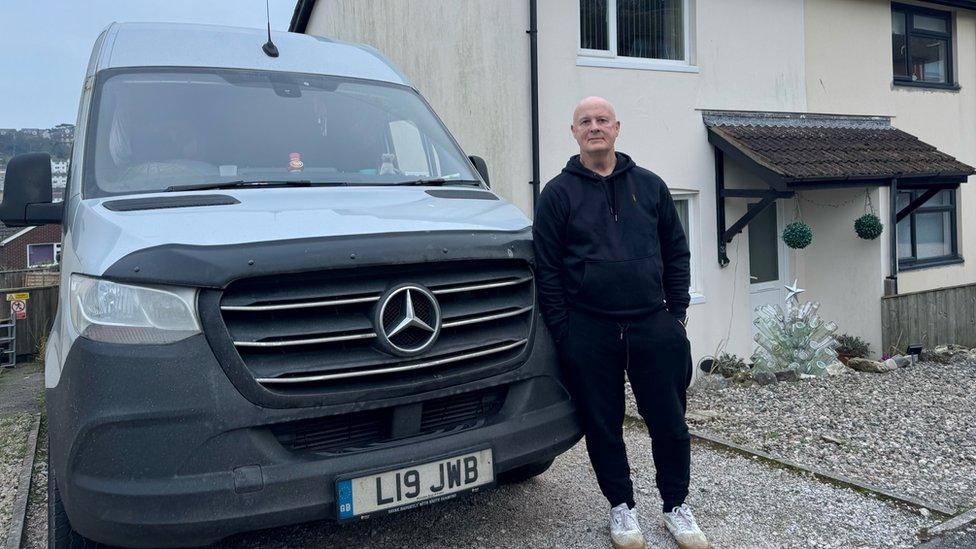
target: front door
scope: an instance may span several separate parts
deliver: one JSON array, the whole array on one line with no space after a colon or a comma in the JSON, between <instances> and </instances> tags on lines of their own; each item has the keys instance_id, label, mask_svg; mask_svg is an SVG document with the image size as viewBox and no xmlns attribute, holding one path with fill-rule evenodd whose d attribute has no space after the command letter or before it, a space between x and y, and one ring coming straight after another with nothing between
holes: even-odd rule
<instances>
[{"instance_id":1,"label":"front door","mask_svg":"<svg viewBox=\"0 0 976 549\"><path fill-rule=\"evenodd\" d=\"M751 321L756 318L756 309L760 306L766 304L783 306L786 293L784 286L788 281L787 247L780 237L784 228L783 217L783 201L778 200L769 206L748 224L748 234L750 277L750 304L752 312ZM756 332L754 323L752 327L753 337Z\"/></svg>"}]
</instances>

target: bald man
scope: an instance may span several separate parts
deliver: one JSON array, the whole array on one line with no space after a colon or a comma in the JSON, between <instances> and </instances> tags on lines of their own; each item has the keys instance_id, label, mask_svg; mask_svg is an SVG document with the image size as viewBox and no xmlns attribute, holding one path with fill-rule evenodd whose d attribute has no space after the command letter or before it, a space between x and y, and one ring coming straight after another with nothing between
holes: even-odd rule
<instances>
[{"instance_id":1,"label":"bald man","mask_svg":"<svg viewBox=\"0 0 976 549\"><path fill-rule=\"evenodd\" d=\"M663 520L681 548L703 549L709 546L686 502L690 472L690 436L684 419L687 386L692 374L690 347L685 331L690 281L690 250L667 185L652 172L637 166L630 157L614 149L620 127L613 106L603 98L587 97L575 109L571 130L581 151L543 188L534 223L537 291L543 317L555 341L585 435L587 448L601 491L609 501L611 541L616 549L645 548L645 541L638 522L623 435L625 371L651 438L657 485L663 502Z\"/></svg>"}]
</instances>

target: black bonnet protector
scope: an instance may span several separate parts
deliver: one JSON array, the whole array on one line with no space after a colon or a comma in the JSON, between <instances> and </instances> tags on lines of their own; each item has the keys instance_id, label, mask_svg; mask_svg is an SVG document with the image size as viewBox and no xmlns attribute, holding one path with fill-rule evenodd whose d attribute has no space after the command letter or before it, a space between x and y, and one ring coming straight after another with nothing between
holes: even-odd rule
<instances>
[{"instance_id":1,"label":"black bonnet protector","mask_svg":"<svg viewBox=\"0 0 976 549\"><path fill-rule=\"evenodd\" d=\"M163 284L222 289L235 280L251 277L353 267L480 259L532 259L531 226L518 231L450 231L395 233L310 238L212 246L169 244L142 249L122 257L103 274L105 278L125 282Z\"/></svg>"}]
</instances>

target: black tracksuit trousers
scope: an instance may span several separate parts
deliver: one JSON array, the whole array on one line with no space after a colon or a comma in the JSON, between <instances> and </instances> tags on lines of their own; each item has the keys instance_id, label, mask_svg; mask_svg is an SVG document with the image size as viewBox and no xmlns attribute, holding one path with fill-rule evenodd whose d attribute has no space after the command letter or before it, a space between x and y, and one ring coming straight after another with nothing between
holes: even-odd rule
<instances>
[{"instance_id":1,"label":"black tracksuit trousers","mask_svg":"<svg viewBox=\"0 0 976 549\"><path fill-rule=\"evenodd\" d=\"M640 413L649 430L656 473L656 482L666 512L683 503L688 493L690 470L690 436L684 417L686 406L686 390L692 375L690 347L684 328L668 311L663 309L642 319L624 322L596 317L576 311L570 311L567 334L558 344L561 361L585 436L587 449L601 490L613 507L622 503L634 506L633 490L623 434L623 424L625 409L624 374L626 370Z\"/></svg>"}]
</instances>

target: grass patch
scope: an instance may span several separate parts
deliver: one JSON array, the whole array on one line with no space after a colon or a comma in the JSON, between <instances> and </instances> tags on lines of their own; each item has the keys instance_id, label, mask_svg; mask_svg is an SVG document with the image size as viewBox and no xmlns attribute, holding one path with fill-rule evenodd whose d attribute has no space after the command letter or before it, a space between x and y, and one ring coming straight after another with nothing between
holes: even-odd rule
<instances>
[{"instance_id":1,"label":"grass patch","mask_svg":"<svg viewBox=\"0 0 976 549\"><path fill-rule=\"evenodd\" d=\"M15 459L23 456L27 448L27 437L30 426L31 414L23 412L0 417L0 460Z\"/></svg>"},{"instance_id":2,"label":"grass patch","mask_svg":"<svg viewBox=\"0 0 976 549\"><path fill-rule=\"evenodd\" d=\"M34 482L32 482L31 494L29 496L29 504L33 506L46 504L47 495L46 492L46 473L48 448L47 443L47 427L46 414L42 413L39 425L37 451L34 464L33 473ZM43 490L38 481L41 472L44 472L44 485Z\"/></svg>"},{"instance_id":3,"label":"grass patch","mask_svg":"<svg viewBox=\"0 0 976 549\"><path fill-rule=\"evenodd\" d=\"M5 536L12 517L12 510L16 498L24 456L27 452L27 444L33 421L32 413L20 412L0 416L0 536Z\"/></svg>"}]
</instances>

